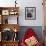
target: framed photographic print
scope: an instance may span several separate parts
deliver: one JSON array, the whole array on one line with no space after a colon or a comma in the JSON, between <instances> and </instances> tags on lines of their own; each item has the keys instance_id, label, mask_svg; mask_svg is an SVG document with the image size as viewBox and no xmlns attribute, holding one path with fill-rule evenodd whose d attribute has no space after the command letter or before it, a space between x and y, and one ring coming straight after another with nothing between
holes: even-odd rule
<instances>
[{"instance_id":1,"label":"framed photographic print","mask_svg":"<svg viewBox=\"0 0 46 46\"><path fill-rule=\"evenodd\" d=\"M9 10L2 10L2 15L9 15Z\"/></svg>"},{"instance_id":2,"label":"framed photographic print","mask_svg":"<svg viewBox=\"0 0 46 46\"><path fill-rule=\"evenodd\" d=\"M36 7L25 7L25 19L28 20L35 20L36 18Z\"/></svg>"}]
</instances>

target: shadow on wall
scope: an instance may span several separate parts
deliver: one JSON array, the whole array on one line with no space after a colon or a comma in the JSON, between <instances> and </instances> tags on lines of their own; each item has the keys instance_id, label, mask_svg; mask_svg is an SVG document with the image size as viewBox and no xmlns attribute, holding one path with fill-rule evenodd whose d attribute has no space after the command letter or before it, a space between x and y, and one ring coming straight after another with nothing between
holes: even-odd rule
<instances>
[{"instance_id":1,"label":"shadow on wall","mask_svg":"<svg viewBox=\"0 0 46 46\"><path fill-rule=\"evenodd\" d=\"M43 35L42 31L43 33L42 26L21 26L20 29L19 35L20 43L22 39L25 32L28 28L31 28L35 31L40 42L43 43Z\"/></svg>"}]
</instances>

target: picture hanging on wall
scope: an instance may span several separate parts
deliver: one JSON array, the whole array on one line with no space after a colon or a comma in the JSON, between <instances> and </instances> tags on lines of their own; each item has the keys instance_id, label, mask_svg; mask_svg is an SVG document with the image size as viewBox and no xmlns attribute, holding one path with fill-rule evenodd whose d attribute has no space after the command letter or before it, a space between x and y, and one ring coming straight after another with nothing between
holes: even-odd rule
<instances>
[{"instance_id":1,"label":"picture hanging on wall","mask_svg":"<svg viewBox=\"0 0 46 46\"><path fill-rule=\"evenodd\" d=\"M25 19L28 20L35 20L36 18L36 7L25 7Z\"/></svg>"}]
</instances>

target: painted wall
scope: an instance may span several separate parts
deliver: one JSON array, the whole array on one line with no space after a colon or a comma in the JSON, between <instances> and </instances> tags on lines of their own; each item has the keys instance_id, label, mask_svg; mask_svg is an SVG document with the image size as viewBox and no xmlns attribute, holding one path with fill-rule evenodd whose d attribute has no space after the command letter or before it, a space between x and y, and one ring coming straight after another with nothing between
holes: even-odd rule
<instances>
[{"instance_id":1,"label":"painted wall","mask_svg":"<svg viewBox=\"0 0 46 46\"><path fill-rule=\"evenodd\" d=\"M42 26L43 24L43 11L42 0L32 0L34 1L30 0L22 0L20 1L19 1L21 5L21 6L20 10L21 8L20 14L20 18L19 17L20 22L19 24L23 25L21 26L26 26L24 25L29 26ZM36 7L36 20L25 20L25 7ZM21 21L20 19L21 18Z\"/></svg>"},{"instance_id":2,"label":"painted wall","mask_svg":"<svg viewBox=\"0 0 46 46\"><path fill-rule=\"evenodd\" d=\"M43 26L43 11L42 0L32 0L34 1L30 0L20 0L22 1L18 0L17 1L18 4L16 5L20 7L19 12L19 16L20 14L19 18L19 22L20 26ZM25 7L36 7L36 20L25 20ZM0 6L5 7L3 6L7 7L8 5L8 7L12 6L16 6L15 5L14 1L16 0L0 0ZM11 16L11 18L12 18L12 17ZM9 20L10 20L10 19L9 18Z\"/></svg>"}]
</instances>

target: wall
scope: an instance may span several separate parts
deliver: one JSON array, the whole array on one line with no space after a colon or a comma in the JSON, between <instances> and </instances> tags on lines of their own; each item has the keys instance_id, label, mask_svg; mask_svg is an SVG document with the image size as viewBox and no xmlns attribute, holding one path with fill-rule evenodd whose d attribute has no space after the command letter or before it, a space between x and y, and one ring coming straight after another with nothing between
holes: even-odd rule
<instances>
[{"instance_id":1,"label":"wall","mask_svg":"<svg viewBox=\"0 0 46 46\"><path fill-rule=\"evenodd\" d=\"M30 0L23 0L19 1L21 5L21 6L20 10L21 8L20 14L20 18L19 17L20 22L21 25L23 26L27 25L25 26L42 26L43 24L43 9L42 11L43 7L42 4L42 0L32 0L34 1ZM36 20L25 20L25 7L36 7ZM20 19L21 18L21 21Z\"/></svg>"},{"instance_id":2,"label":"wall","mask_svg":"<svg viewBox=\"0 0 46 46\"><path fill-rule=\"evenodd\" d=\"M22 1L18 0L17 1L18 4L17 4L20 8L19 13L20 17L19 15L19 22L20 26L43 26L43 11L42 0L32 0L34 1L30 0L20 0ZM25 7L36 7L36 20L25 20ZM6 6L6 7L9 6L15 6L15 5L14 1L16 0L8 0L10 1L6 0L0 0L0 6L3 6L1 7Z\"/></svg>"}]
</instances>

